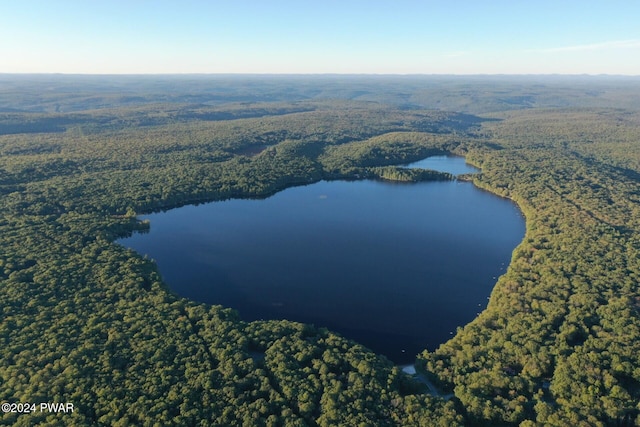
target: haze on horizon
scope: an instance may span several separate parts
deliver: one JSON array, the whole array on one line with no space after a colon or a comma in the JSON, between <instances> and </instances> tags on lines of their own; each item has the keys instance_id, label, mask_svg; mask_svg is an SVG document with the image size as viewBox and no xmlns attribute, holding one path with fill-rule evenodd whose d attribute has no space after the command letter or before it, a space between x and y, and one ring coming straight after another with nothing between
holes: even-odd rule
<instances>
[{"instance_id":1,"label":"haze on horizon","mask_svg":"<svg viewBox=\"0 0 640 427\"><path fill-rule=\"evenodd\" d=\"M546 0L536 2L439 0L435 1L401 0L397 1L333 0L314 2L240 0L232 2L187 0L180 2L142 0L133 2L121 0L107 2L24 0L0 3L0 39L0 73L136 74L229 73L266 74L595 74L640 75L640 2L616 0L607 2L570 0L561 2Z\"/></svg>"}]
</instances>

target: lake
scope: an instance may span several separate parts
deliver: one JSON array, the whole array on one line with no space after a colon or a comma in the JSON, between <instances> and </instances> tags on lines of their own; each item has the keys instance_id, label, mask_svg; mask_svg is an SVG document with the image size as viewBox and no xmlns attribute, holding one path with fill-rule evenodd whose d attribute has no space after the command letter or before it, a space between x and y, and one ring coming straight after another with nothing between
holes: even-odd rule
<instances>
[{"instance_id":1,"label":"lake","mask_svg":"<svg viewBox=\"0 0 640 427\"><path fill-rule=\"evenodd\" d=\"M465 159L463 157L442 155L440 156L432 156L403 166L409 168L418 168L435 170L437 171L450 173L457 176L458 175L474 173L478 172L478 169L466 163Z\"/></svg>"},{"instance_id":2,"label":"lake","mask_svg":"<svg viewBox=\"0 0 640 427\"><path fill-rule=\"evenodd\" d=\"M310 185L286 189L264 200L237 199L185 207L141 217L150 220L150 233L134 235L118 242L154 259L165 281L176 294L197 301L227 306L238 310L243 320L288 319L327 327L361 343L399 364L413 362L415 355L425 348L433 350L486 307L487 299L498 276L505 271L514 248L524 237L524 219L514 203L473 187L472 183L455 181L445 182L394 183L364 180L360 181L323 181ZM439 163L439 169L457 174L472 172L461 158L439 157L423 161Z\"/></svg>"}]
</instances>

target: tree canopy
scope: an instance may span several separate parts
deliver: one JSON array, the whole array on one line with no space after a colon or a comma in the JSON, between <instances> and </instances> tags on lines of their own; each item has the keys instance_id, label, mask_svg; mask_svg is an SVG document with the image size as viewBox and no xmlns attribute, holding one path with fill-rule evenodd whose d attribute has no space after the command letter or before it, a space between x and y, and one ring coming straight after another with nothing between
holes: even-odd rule
<instances>
[{"instance_id":1,"label":"tree canopy","mask_svg":"<svg viewBox=\"0 0 640 427\"><path fill-rule=\"evenodd\" d=\"M171 90L121 95L89 86L69 90L66 79L57 92L43 92L37 78L32 89L17 80L0 91L0 180L0 402L72 402L76 410L71 414L5 412L0 417L4 425L447 425L574 425L595 426L640 424L640 144L640 113L628 93L639 93L637 84L586 97L583 84L547 87L535 81L449 86L448 104L460 106L470 93L487 106L477 114L426 109L425 94L414 81L392 93L379 92L387 103L339 98L314 98L309 86L296 86L297 100L283 95L285 86L270 82L274 98L248 102L243 84L223 97L195 98L187 90L179 97ZM463 155L482 172L471 178L477 186L517 202L526 219L527 231L506 273L498 279L487 309L437 350L418 355L418 370L454 398L447 400L433 394L381 356L326 329L285 321L244 322L232 309L186 301L169 292L153 262L112 242L148 225L137 220L135 214L232 197L264 197L289 186L326 179L374 177L397 180L451 179L429 171L405 172L393 166L443 152ZM526 102L502 103L496 94L501 88L513 95L530 91ZM401 104L398 99L412 99L416 104Z\"/></svg>"}]
</instances>

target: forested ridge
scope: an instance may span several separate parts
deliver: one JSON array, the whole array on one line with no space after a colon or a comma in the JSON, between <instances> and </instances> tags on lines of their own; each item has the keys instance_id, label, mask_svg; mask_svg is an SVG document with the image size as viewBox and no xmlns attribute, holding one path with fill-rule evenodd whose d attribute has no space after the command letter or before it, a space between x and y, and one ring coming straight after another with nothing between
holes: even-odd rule
<instances>
[{"instance_id":1,"label":"forested ridge","mask_svg":"<svg viewBox=\"0 0 640 427\"><path fill-rule=\"evenodd\" d=\"M473 322L464 328L449 342L433 353L423 353L421 360L445 388L453 388L473 423L499 423L506 421L530 426L534 422L551 425L638 425L640 394L640 319L638 237L639 216L637 163L640 137L640 115L608 111L550 110L504 114L504 122L485 126L486 135L498 150L472 150L467 158L482 167L482 176L475 181L478 185L517 201L526 216L527 232L523 243L515 250L508 272L498 280L487 309Z\"/></svg>"},{"instance_id":2,"label":"forested ridge","mask_svg":"<svg viewBox=\"0 0 640 427\"><path fill-rule=\"evenodd\" d=\"M489 95L482 102L490 107L478 116L368 100L329 99L294 85L297 99L273 95L247 103L248 83L218 102L192 104L195 94L177 98L158 92L115 97L118 88L100 94L102 105L96 105L97 88L84 82L81 103L71 87L46 95L31 93L17 82L2 93L0 120L0 402L74 402L73 414L1 413L3 425L558 425L640 425L640 241L640 113L630 104L628 90L587 95L596 100L583 108L565 105L536 107L534 95L502 112ZM152 262L112 242L147 225L136 220L135 214L229 197L265 197L286 187L328 179L382 178L407 181L451 178L425 171L408 174L392 166L442 153L457 153L483 170L474 180L476 185L516 201L527 219L527 233L504 276L499 278L487 309L436 351L420 354L417 366L443 390L455 393L450 401L432 395L384 358L323 328L286 321L244 322L234 310L187 301L170 294ZM581 84L562 92L584 98ZM536 84L541 99L558 99ZM625 110L607 107L619 95Z\"/></svg>"}]
</instances>

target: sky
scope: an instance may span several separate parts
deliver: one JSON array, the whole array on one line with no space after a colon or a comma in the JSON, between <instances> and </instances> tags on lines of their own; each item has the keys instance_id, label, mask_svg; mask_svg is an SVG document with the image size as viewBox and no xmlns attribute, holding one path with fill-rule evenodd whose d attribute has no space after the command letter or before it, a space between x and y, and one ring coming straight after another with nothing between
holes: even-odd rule
<instances>
[{"instance_id":1,"label":"sky","mask_svg":"<svg viewBox=\"0 0 640 427\"><path fill-rule=\"evenodd\" d=\"M534 1L514 0L387 0L155 0L1 0L0 5L0 73L143 74L211 73L342 74L603 74L640 75L640 0L538 0Z\"/></svg>"}]
</instances>

